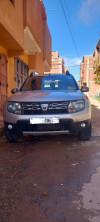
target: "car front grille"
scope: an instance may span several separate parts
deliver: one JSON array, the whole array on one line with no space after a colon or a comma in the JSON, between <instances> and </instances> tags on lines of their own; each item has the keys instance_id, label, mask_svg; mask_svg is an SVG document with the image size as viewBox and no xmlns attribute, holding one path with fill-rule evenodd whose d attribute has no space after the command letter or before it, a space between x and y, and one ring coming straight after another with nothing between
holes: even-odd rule
<instances>
[{"instance_id":1,"label":"car front grille","mask_svg":"<svg viewBox=\"0 0 100 222\"><path fill-rule=\"evenodd\" d=\"M68 106L69 102L65 101L61 102L63 101L59 102L61 101L57 102L48 102L50 103L43 102L39 103L41 102L34 103L36 102L21 103L22 109L22 114L25 115L34 115L39 114L39 115L43 114L41 115L46 114L61 114L68 113Z\"/></svg>"}]
</instances>

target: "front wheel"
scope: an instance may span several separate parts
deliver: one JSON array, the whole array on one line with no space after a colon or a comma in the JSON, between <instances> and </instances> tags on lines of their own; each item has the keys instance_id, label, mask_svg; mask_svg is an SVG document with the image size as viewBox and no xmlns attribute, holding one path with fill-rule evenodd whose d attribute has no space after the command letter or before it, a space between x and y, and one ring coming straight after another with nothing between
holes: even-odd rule
<instances>
[{"instance_id":1,"label":"front wheel","mask_svg":"<svg viewBox=\"0 0 100 222\"><path fill-rule=\"evenodd\" d=\"M89 126L85 131L79 133L78 136L80 140L89 140L91 136L92 127L91 126L91 122Z\"/></svg>"},{"instance_id":2,"label":"front wheel","mask_svg":"<svg viewBox=\"0 0 100 222\"><path fill-rule=\"evenodd\" d=\"M11 142L16 142L17 141L19 137L17 133L12 133L7 130L5 130L5 134L8 141Z\"/></svg>"}]
</instances>

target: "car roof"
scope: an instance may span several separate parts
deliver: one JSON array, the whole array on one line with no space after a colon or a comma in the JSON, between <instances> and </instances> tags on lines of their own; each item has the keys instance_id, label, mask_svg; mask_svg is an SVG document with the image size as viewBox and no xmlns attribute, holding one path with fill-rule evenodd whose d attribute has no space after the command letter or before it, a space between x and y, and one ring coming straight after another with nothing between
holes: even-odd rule
<instances>
[{"instance_id":1,"label":"car roof","mask_svg":"<svg viewBox=\"0 0 100 222\"><path fill-rule=\"evenodd\" d=\"M30 75L30 77L37 76L43 77L46 76L55 76L60 75L58 76L63 76L68 75L66 76L71 76L73 75L68 72L68 71L65 73L53 73L41 74L34 72L33 71Z\"/></svg>"}]
</instances>

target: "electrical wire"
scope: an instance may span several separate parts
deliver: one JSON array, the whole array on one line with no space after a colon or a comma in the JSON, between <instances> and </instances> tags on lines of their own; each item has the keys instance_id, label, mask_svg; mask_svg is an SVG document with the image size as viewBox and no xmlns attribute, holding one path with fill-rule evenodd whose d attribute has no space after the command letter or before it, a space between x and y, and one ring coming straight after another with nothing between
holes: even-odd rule
<instances>
[{"instance_id":1,"label":"electrical wire","mask_svg":"<svg viewBox=\"0 0 100 222\"><path fill-rule=\"evenodd\" d=\"M70 15L67 5L66 0L64 0L64 2L68 16L69 21L72 29L74 33L74 29L72 24Z\"/></svg>"},{"instance_id":2,"label":"electrical wire","mask_svg":"<svg viewBox=\"0 0 100 222\"><path fill-rule=\"evenodd\" d=\"M80 59L80 57L76 43L74 39L74 37L69 24L65 11L62 3L62 0L60 0L61 5L62 7L63 13L65 17L67 25L68 26L71 37L74 44L74 46L76 50L78 56Z\"/></svg>"}]
</instances>

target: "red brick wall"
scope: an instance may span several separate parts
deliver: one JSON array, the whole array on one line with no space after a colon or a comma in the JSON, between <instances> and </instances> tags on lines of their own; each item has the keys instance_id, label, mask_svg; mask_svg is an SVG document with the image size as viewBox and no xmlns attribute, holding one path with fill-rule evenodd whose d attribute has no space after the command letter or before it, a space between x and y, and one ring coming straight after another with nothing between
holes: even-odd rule
<instances>
[{"instance_id":1,"label":"red brick wall","mask_svg":"<svg viewBox=\"0 0 100 222\"><path fill-rule=\"evenodd\" d=\"M94 69L93 67L94 63L93 56L91 55L89 56L84 56L81 64L80 65L80 73L81 85L85 85L89 87L89 95L93 95L94 96L95 94L99 94L100 92L100 85L95 84L94 79L95 75L94 73Z\"/></svg>"}]
</instances>

